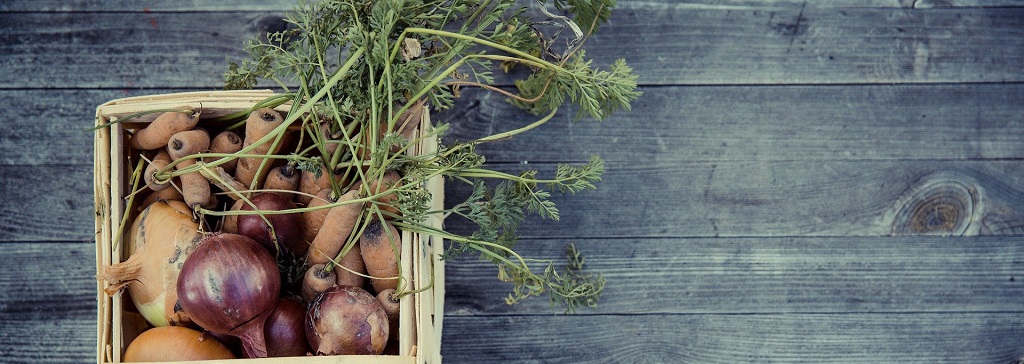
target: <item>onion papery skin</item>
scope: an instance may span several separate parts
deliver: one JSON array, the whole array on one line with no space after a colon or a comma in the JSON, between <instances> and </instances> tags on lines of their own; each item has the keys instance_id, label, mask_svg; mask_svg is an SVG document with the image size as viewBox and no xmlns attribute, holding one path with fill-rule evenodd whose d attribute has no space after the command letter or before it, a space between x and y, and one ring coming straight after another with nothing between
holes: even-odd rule
<instances>
[{"instance_id":1,"label":"onion papery skin","mask_svg":"<svg viewBox=\"0 0 1024 364\"><path fill-rule=\"evenodd\" d=\"M306 316L307 339L315 355L378 355L382 353L387 343L389 335L389 324L386 313L375 297L362 288L351 286L334 286L316 296L308 305Z\"/></svg>"},{"instance_id":2,"label":"onion papery skin","mask_svg":"<svg viewBox=\"0 0 1024 364\"><path fill-rule=\"evenodd\" d=\"M157 327L144 331L129 344L123 357L123 362L160 362L226 359L235 359L236 357L227 347L214 338L204 335L201 331L179 326L167 326L165 327Z\"/></svg>"},{"instance_id":3,"label":"onion papery skin","mask_svg":"<svg viewBox=\"0 0 1024 364\"><path fill-rule=\"evenodd\" d=\"M181 307L191 316L194 322L203 328L215 333L236 336L241 340L245 357L266 357L267 353L264 335L264 323L276 305L280 294L281 284L275 260L260 244L250 238L236 234L215 233L207 236L184 263L177 281L177 290Z\"/></svg>"},{"instance_id":4,"label":"onion papery skin","mask_svg":"<svg viewBox=\"0 0 1024 364\"><path fill-rule=\"evenodd\" d=\"M127 234L126 249L129 258L124 261L105 268L103 278L112 285L106 291L112 295L126 286L130 297L136 308L151 325L156 326L180 325L186 326L192 323L187 313L175 309L177 301L176 284L179 272L188 255L199 245L203 237L197 222L192 220L191 210L181 201L158 201L149 205L136 217Z\"/></svg>"}]
</instances>

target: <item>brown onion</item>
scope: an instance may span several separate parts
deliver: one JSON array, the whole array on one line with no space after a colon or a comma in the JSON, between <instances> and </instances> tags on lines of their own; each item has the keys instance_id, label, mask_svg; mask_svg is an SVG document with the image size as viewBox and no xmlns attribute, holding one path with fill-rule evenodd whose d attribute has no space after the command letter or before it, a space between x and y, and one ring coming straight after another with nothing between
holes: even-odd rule
<instances>
[{"instance_id":1,"label":"brown onion","mask_svg":"<svg viewBox=\"0 0 1024 364\"><path fill-rule=\"evenodd\" d=\"M188 315L175 309L177 301L176 285L178 273L184 260L202 239L198 223L192 220L191 210L181 201L168 201L166 202L154 202L144 209L134 221L127 236L127 253L131 255L126 261L105 268L102 277L112 285L105 291L112 295L127 286L127 290L136 308L150 324L155 326L186 325L191 322Z\"/></svg>"},{"instance_id":2,"label":"brown onion","mask_svg":"<svg viewBox=\"0 0 1024 364\"><path fill-rule=\"evenodd\" d=\"M306 314L306 332L309 343L315 355L378 355L382 353L388 341L389 333L389 324L385 311L375 297L363 289L352 286L335 286L318 295L309 304Z\"/></svg>"},{"instance_id":3,"label":"brown onion","mask_svg":"<svg viewBox=\"0 0 1024 364\"><path fill-rule=\"evenodd\" d=\"M253 239L265 246L272 254L277 255L278 249L276 244L280 244L280 251L293 256L304 256L309 246L303 239L302 217L300 213L276 214L251 214L237 215L237 223L238 234L244 235ZM292 209L296 207L294 202L280 194L269 192L262 192L254 195L250 198L251 204L242 202L241 211L254 211L253 204L257 211L278 211ZM271 233L271 225L273 229L273 237ZM270 225L266 225L269 220Z\"/></svg>"},{"instance_id":4,"label":"brown onion","mask_svg":"<svg viewBox=\"0 0 1024 364\"><path fill-rule=\"evenodd\" d=\"M246 357L267 357L267 352L264 331L265 321L277 303L281 288L281 282L275 259L258 243L242 234L209 234L183 264L177 283L177 290L181 307L190 315L195 323L209 331L236 336L241 340Z\"/></svg>"},{"instance_id":5,"label":"brown onion","mask_svg":"<svg viewBox=\"0 0 1024 364\"><path fill-rule=\"evenodd\" d=\"M153 328L145 331L133 340L126 349L123 359L124 362L156 362L189 361L223 359L232 359L237 358L228 348L216 339L204 335L199 331L179 326L167 326Z\"/></svg>"},{"instance_id":6,"label":"brown onion","mask_svg":"<svg viewBox=\"0 0 1024 364\"><path fill-rule=\"evenodd\" d=\"M305 356L310 350L305 333L305 305L295 298L283 297L278 302L276 307L266 321L264 330L267 344L268 357Z\"/></svg>"}]
</instances>

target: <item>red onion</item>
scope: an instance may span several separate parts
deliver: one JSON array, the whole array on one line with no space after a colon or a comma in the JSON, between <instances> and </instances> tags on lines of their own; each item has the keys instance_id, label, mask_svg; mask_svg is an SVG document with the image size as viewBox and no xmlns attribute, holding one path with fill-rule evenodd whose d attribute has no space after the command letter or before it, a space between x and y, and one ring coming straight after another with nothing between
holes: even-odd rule
<instances>
[{"instance_id":1,"label":"red onion","mask_svg":"<svg viewBox=\"0 0 1024 364\"><path fill-rule=\"evenodd\" d=\"M177 285L179 304L185 312L189 313L195 323L211 332L236 336L241 340L245 357L267 357L267 352L264 331L265 321L277 303L281 288L280 278L275 259L260 244L245 236L234 234L213 234L206 237L185 261L179 274Z\"/></svg>"},{"instance_id":2,"label":"red onion","mask_svg":"<svg viewBox=\"0 0 1024 364\"><path fill-rule=\"evenodd\" d=\"M279 243L281 252L295 256L304 256L309 246L303 239L302 217L300 213L276 214L266 214L262 215L254 214L237 215L237 224L238 234L244 235L253 239L265 246L272 254L277 255L278 249L274 244ZM253 211L253 204L259 211L276 211L293 209L297 206L290 200L280 194L271 192L263 192L253 195L250 199L252 205L243 201L241 211ZM273 226L274 236L271 236L270 226ZM271 225L267 225L268 220Z\"/></svg>"},{"instance_id":3,"label":"red onion","mask_svg":"<svg viewBox=\"0 0 1024 364\"><path fill-rule=\"evenodd\" d=\"M306 337L304 318L305 320L306 306L297 299L284 297L279 300L277 305L265 323L265 333L269 357L305 356L310 350Z\"/></svg>"},{"instance_id":4,"label":"red onion","mask_svg":"<svg viewBox=\"0 0 1024 364\"><path fill-rule=\"evenodd\" d=\"M334 286L316 296L309 304L306 315L306 335L314 354L319 355L378 355L383 352L389 336L389 323L384 309L375 297L363 289L352 286Z\"/></svg>"}]
</instances>

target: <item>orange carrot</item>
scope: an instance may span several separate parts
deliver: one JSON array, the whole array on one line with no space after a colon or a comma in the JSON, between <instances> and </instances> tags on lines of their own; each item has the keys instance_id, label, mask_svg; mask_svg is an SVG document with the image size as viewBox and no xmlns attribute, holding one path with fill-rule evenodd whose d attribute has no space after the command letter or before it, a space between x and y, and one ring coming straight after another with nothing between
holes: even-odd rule
<instances>
[{"instance_id":1,"label":"orange carrot","mask_svg":"<svg viewBox=\"0 0 1024 364\"><path fill-rule=\"evenodd\" d=\"M166 150L160 150L152 160L150 164L146 167L143 178L149 188L154 191L164 190L171 185L168 183L157 183L156 178L156 173L167 166L171 162L171 158Z\"/></svg>"},{"instance_id":2,"label":"orange carrot","mask_svg":"<svg viewBox=\"0 0 1024 364\"><path fill-rule=\"evenodd\" d=\"M210 142L209 134L204 129L196 129L174 134L168 142L168 153L173 160L177 161L191 155L207 150ZM208 206L211 199L211 192L210 185L206 178L199 172L193 172L179 176L184 200L189 207L202 206ZM188 158L183 160L176 165L179 170L195 164L195 159Z\"/></svg>"},{"instance_id":3,"label":"orange carrot","mask_svg":"<svg viewBox=\"0 0 1024 364\"><path fill-rule=\"evenodd\" d=\"M281 114L275 110L268 108L262 108L252 112L249 116L245 124L245 135L243 148L247 148L260 139L270 134L272 131L283 123L284 119ZM253 186L253 181L258 181L262 179L262 175L257 176L257 173L266 158L255 157L239 158L235 172L236 181L237 180L246 186ZM278 150L270 150L274 140L271 139L257 146L247 154L266 155L276 153ZM263 168L263 173L266 173L270 169L269 165ZM261 184L256 182L255 187Z\"/></svg>"},{"instance_id":4,"label":"orange carrot","mask_svg":"<svg viewBox=\"0 0 1024 364\"><path fill-rule=\"evenodd\" d=\"M373 201L384 214L385 218L392 218L387 214L399 215L399 211L395 204L398 197L394 192L387 192L398 184L401 178L397 171L388 171L379 179L371 179L369 186L366 186L369 195L375 195L383 193L383 195L373 200Z\"/></svg>"},{"instance_id":5,"label":"orange carrot","mask_svg":"<svg viewBox=\"0 0 1024 364\"><path fill-rule=\"evenodd\" d=\"M151 150L161 148L167 145L170 137L176 133L193 129L198 122L200 114L190 107L186 106L180 108L183 112L174 111L162 113L152 122L144 128L135 132L128 144L134 149Z\"/></svg>"},{"instance_id":6,"label":"orange carrot","mask_svg":"<svg viewBox=\"0 0 1024 364\"><path fill-rule=\"evenodd\" d=\"M237 221L238 215L226 215L223 217L221 231L225 233L238 233ZM241 199L237 199L229 209L229 211L240 211L242 207L246 204L245 200Z\"/></svg>"},{"instance_id":7,"label":"orange carrot","mask_svg":"<svg viewBox=\"0 0 1024 364\"><path fill-rule=\"evenodd\" d=\"M307 264L329 263L339 254L357 223L363 207L363 203L350 203L358 198L358 191L352 190L339 197L338 202L351 202L330 208L325 218L321 228L314 238L307 253Z\"/></svg>"},{"instance_id":8,"label":"orange carrot","mask_svg":"<svg viewBox=\"0 0 1024 364\"><path fill-rule=\"evenodd\" d=\"M342 138L342 132L331 132L331 126L336 123L332 121L325 121L320 124L321 137L325 142L325 148L324 155L329 159L336 151L341 144L330 141L335 141Z\"/></svg>"},{"instance_id":9,"label":"orange carrot","mask_svg":"<svg viewBox=\"0 0 1024 364\"><path fill-rule=\"evenodd\" d=\"M303 212L302 215L304 229L303 233L304 242L311 243L316 236L324 222L326 216L330 209L324 208ZM332 193L332 188L325 188L316 194L316 197L312 198L307 207L319 207L331 203L330 197Z\"/></svg>"},{"instance_id":10,"label":"orange carrot","mask_svg":"<svg viewBox=\"0 0 1024 364\"><path fill-rule=\"evenodd\" d=\"M223 131L215 136L211 141L210 152L213 153L235 153L242 149L243 140L235 133L231 131ZM229 161L220 165L226 172L231 173L233 172L237 163L237 159L232 159ZM221 157L211 157L208 161L219 159Z\"/></svg>"},{"instance_id":11,"label":"orange carrot","mask_svg":"<svg viewBox=\"0 0 1024 364\"><path fill-rule=\"evenodd\" d=\"M422 120L423 115L426 110L423 106L427 103L425 99L420 99L402 114L397 121L394 129L407 140L412 140L414 133L418 128ZM395 111L403 105L399 103L395 103ZM396 152L399 150L393 147L391 152Z\"/></svg>"},{"instance_id":12,"label":"orange carrot","mask_svg":"<svg viewBox=\"0 0 1024 364\"><path fill-rule=\"evenodd\" d=\"M278 167L271 169L264 183L263 188L270 190L276 190L297 191L301 174L292 164L285 164ZM291 193L285 196L290 200L292 199Z\"/></svg>"},{"instance_id":13,"label":"orange carrot","mask_svg":"<svg viewBox=\"0 0 1024 364\"><path fill-rule=\"evenodd\" d=\"M356 243L341 259L334 268L334 272L336 276L336 285L346 285L358 287L362 287L365 283L366 279L364 276L367 272L364 262L361 256L361 249L360 244Z\"/></svg>"},{"instance_id":14,"label":"orange carrot","mask_svg":"<svg viewBox=\"0 0 1024 364\"><path fill-rule=\"evenodd\" d=\"M380 292L386 289L396 289L398 285L398 276L399 272L398 259L396 252L400 250L401 238L398 231L392 224L377 218L371 218L359 241L361 255L368 274L371 278L370 281L376 292Z\"/></svg>"},{"instance_id":15,"label":"orange carrot","mask_svg":"<svg viewBox=\"0 0 1024 364\"><path fill-rule=\"evenodd\" d=\"M309 302L320 293L336 285L336 278L333 270L325 270L326 264L312 264L306 271L303 278L300 294L305 301Z\"/></svg>"},{"instance_id":16,"label":"orange carrot","mask_svg":"<svg viewBox=\"0 0 1024 364\"><path fill-rule=\"evenodd\" d=\"M296 202L302 205L308 205L312 198L306 194L315 194L324 189L328 189L332 188L331 182L331 178L337 178L337 175L330 173L326 167L321 165L319 176L314 172L307 170L302 170L299 179L298 191L303 193L296 195Z\"/></svg>"},{"instance_id":17,"label":"orange carrot","mask_svg":"<svg viewBox=\"0 0 1024 364\"><path fill-rule=\"evenodd\" d=\"M377 293L376 297L383 307L388 318L391 336L392 338L397 339L397 334L399 329L400 309L400 302L396 295L395 289L386 289Z\"/></svg>"},{"instance_id":18,"label":"orange carrot","mask_svg":"<svg viewBox=\"0 0 1024 364\"><path fill-rule=\"evenodd\" d=\"M153 191L146 196L138 206L137 211L141 211L153 203L159 201L185 201L180 191L176 188L166 188L159 191ZM173 183L180 185L180 180L175 180Z\"/></svg>"}]
</instances>

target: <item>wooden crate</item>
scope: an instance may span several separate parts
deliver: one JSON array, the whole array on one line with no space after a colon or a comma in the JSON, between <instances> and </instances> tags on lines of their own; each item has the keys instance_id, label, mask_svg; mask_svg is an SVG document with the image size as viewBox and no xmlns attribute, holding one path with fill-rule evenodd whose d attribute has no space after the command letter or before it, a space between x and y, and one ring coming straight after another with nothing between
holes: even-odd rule
<instances>
[{"instance_id":1,"label":"wooden crate","mask_svg":"<svg viewBox=\"0 0 1024 364\"><path fill-rule=\"evenodd\" d=\"M402 314L399 327L399 355L243 359L219 361L233 363L439 363L444 296L444 263L437 258L443 248L441 239L435 236L402 232L402 263L404 273L415 288L426 287L433 281L431 288L403 298L400 303ZM124 197L130 192L131 166L126 165L125 130L138 128L154 119L155 113L95 131L94 180L96 220L96 256L97 272L102 272L105 267L123 260L122 250L114 238L121 226L126 203ZM110 101L99 106L96 112L96 124L100 125L140 111L171 108L187 105L200 109L204 118L228 114L248 109L257 102L273 95L272 91L213 91L209 92L192 92L124 98ZM133 304L119 293L110 298L104 291L109 283L99 278L97 284L98 319L97 336L97 363L118 363L129 341L147 325L142 316L125 309L125 305ZM427 187L433 197L432 203L435 210L443 209L443 179L437 177L430 180ZM412 153L422 154L437 150L436 139L425 137L423 142L411 149ZM428 130L430 124L429 113L424 112L419 130ZM442 219L438 217L427 222L433 227L441 228ZM287 113L287 104L278 108Z\"/></svg>"}]
</instances>

